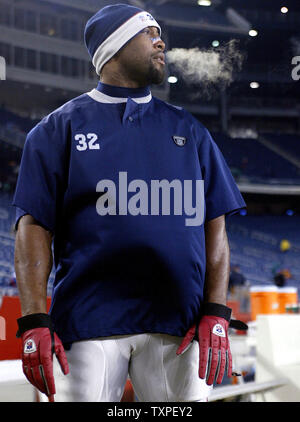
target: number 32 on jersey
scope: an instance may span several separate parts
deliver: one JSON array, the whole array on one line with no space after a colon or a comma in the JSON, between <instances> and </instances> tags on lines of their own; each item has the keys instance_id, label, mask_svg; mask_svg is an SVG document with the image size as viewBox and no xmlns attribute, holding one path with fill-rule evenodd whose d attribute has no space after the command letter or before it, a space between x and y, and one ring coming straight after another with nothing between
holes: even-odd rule
<instances>
[{"instance_id":1,"label":"number 32 on jersey","mask_svg":"<svg viewBox=\"0 0 300 422\"><path fill-rule=\"evenodd\" d=\"M76 134L74 138L77 143L76 147L78 151L92 150L99 149L100 149L100 146L98 140L98 136L94 133L88 133L87 135L81 134Z\"/></svg>"}]
</instances>

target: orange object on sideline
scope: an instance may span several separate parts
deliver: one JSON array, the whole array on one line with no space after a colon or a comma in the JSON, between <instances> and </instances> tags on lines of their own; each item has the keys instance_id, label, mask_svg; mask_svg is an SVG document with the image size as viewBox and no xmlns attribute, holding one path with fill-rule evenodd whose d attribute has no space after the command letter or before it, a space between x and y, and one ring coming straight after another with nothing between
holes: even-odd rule
<instances>
[{"instance_id":1,"label":"orange object on sideline","mask_svg":"<svg viewBox=\"0 0 300 422\"><path fill-rule=\"evenodd\" d=\"M279 309L279 313L286 313L286 305L294 305L298 303L298 295L297 288L295 287L283 287L278 289L278 297Z\"/></svg>"},{"instance_id":2,"label":"orange object on sideline","mask_svg":"<svg viewBox=\"0 0 300 422\"><path fill-rule=\"evenodd\" d=\"M251 317L252 320L256 320L256 316L259 314L279 314L278 292L278 288L275 286L252 286L250 289L250 295Z\"/></svg>"}]
</instances>

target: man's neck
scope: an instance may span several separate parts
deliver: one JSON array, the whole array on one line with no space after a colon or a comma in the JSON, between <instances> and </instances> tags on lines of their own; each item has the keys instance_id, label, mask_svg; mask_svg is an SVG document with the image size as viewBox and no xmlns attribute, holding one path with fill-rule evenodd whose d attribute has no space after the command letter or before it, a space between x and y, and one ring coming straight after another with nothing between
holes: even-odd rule
<instances>
[{"instance_id":1,"label":"man's neck","mask_svg":"<svg viewBox=\"0 0 300 422\"><path fill-rule=\"evenodd\" d=\"M143 88L147 85L146 84L142 84L141 82L127 78L123 73L116 71L111 71L110 73L106 72L100 75L100 82L109 85L127 88Z\"/></svg>"}]
</instances>

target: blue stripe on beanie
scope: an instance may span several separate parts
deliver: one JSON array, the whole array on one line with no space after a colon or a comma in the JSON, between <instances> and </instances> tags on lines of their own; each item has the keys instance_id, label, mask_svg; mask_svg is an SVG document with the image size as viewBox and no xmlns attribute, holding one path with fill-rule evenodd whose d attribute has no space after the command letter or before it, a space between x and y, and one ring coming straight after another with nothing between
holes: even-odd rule
<instances>
[{"instance_id":1,"label":"blue stripe on beanie","mask_svg":"<svg viewBox=\"0 0 300 422\"><path fill-rule=\"evenodd\" d=\"M134 6L129 5L125 4L118 4L114 5L108 5L101 9L94 15L89 19L86 25L84 33L84 38L85 44L88 50L91 57L92 58L100 45L114 32L123 24L129 19L138 13L143 12L143 10Z\"/></svg>"}]
</instances>

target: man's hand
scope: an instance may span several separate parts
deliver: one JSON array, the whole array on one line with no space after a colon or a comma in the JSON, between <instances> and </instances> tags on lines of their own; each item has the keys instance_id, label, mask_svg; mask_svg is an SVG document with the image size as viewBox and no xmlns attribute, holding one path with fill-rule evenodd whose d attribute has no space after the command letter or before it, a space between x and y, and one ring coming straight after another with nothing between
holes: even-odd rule
<instances>
[{"instance_id":1,"label":"man's hand","mask_svg":"<svg viewBox=\"0 0 300 422\"><path fill-rule=\"evenodd\" d=\"M203 316L200 321L198 328L199 348L200 357L199 368L199 377L204 379L205 377L208 385L212 385L215 379L217 384L221 384L226 370L227 368L227 376L232 377L232 359L228 337L228 328L229 322L223 318L211 316Z\"/></svg>"},{"instance_id":2,"label":"man's hand","mask_svg":"<svg viewBox=\"0 0 300 422\"><path fill-rule=\"evenodd\" d=\"M62 371L65 375L69 372L68 364L63 345L57 335L53 332L49 315L41 313L42 314L32 314L18 319L19 329L17 335L22 341L22 363L23 371L29 382L40 391L48 396L49 401L54 401L53 397L55 393L55 385L53 373L53 354L55 354L61 367Z\"/></svg>"},{"instance_id":3,"label":"man's hand","mask_svg":"<svg viewBox=\"0 0 300 422\"><path fill-rule=\"evenodd\" d=\"M221 384L226 371L228 377L232 377L232 359L228 335L228 328L230 324L231 309L223 305L210 303L206 303L203 308L203 315L197 325L195 324L189 329L176 353L179 355L184 352L191 342L195 337L199 342L199 377L206 380L207 385L212 385L214 381ZM238 327L242 329L248 329L245 324ZM237 326L233 322L232 326Z\"/></svg>"}]
</instances>

